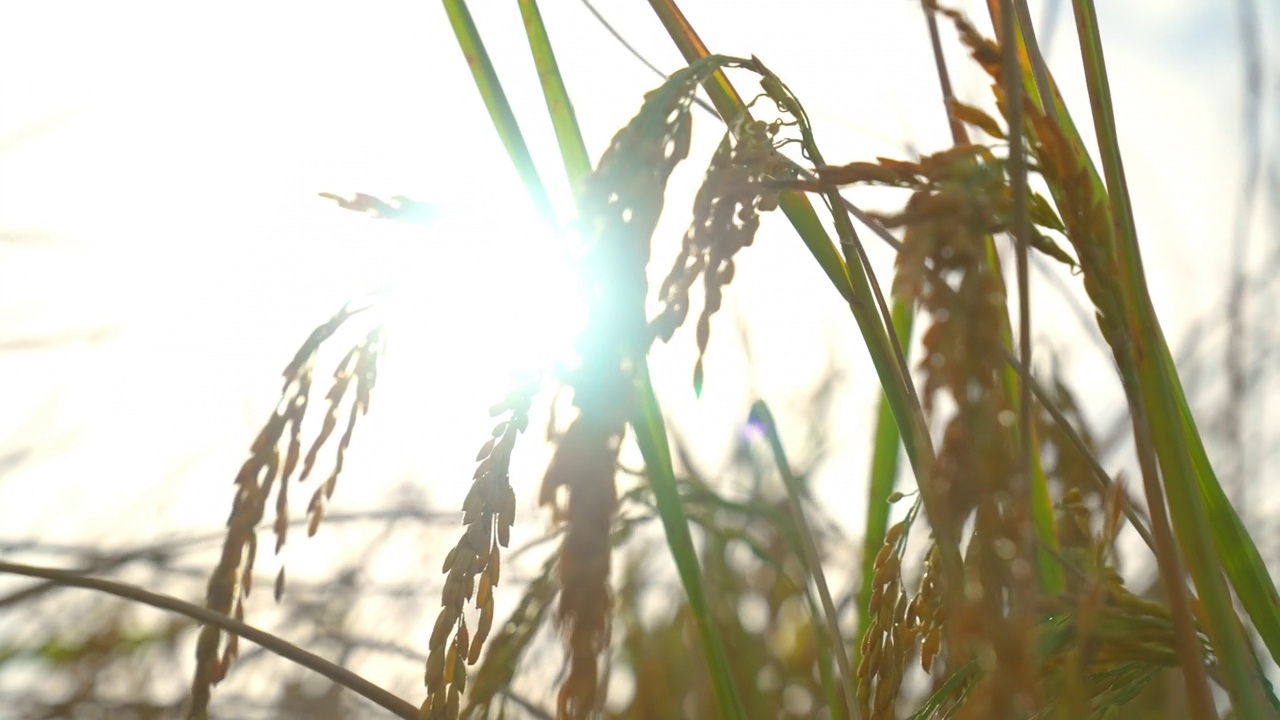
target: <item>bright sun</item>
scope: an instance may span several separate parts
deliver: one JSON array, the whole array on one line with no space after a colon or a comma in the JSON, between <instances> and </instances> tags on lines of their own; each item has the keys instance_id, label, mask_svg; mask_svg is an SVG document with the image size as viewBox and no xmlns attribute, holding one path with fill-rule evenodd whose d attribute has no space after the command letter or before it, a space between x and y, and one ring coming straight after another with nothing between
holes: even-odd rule
<instances>
[{"instance_id":1,"label":"bright sun","mask_svg":"<svg viewBox=\"0 0 1280 720\"><path fill-rule=\"evenodd\" d=\"M490 402L500 399L519 375L548 370L557 364L571 361L574 339L586 315L573 270L563 250L565 243L531 213L513 207L501 213L457 204L443 208L429 223L397 230L391 241L395 248L386 259L390 287L381 302L388 322L388 353L429 368L442 382L439 387L460 400L484 393Z\"/></svg>"}]
</instances>

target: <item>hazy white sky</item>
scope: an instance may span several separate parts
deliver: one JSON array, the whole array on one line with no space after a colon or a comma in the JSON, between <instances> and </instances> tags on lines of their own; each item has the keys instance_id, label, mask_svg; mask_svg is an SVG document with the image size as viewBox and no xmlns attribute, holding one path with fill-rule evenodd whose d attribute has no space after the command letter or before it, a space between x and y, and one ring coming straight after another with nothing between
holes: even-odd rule
<instances>
[{"instance_id":1,"label":"hazy white sky","mask_svg":"<svg viewBox=\"0 0 1280 720\"><path fill-rule=\"evenodd\" d=\"M46 347L0 352L6 394L0 418L0 450L33 453L0 467L0 525L6 538L143 540L173 528L219 529L229 508L232 476L279 393L278 374L309 330L348 300L391 284L391 347L370 415L357 429L351 463L334 499L335 507L372 506L376 492L409 478L442 508L456 507L469 481L474 453L489 433L488 406L506 393L508 373L556 353L577 313L554 235L535 221L479 100L440 4L426 2L229 2L204 4L122 1L0 4L0 340L51 339ZM1174 344L1189 322L1221 298L1221 287L1198 279L1224 273L1242 152L1238 137L1241 80L1233 16L1219 2L1099 2L1121 134L1155 301ZM803 438L787 421L786 401L811 385L833 354L849 366L835 438L843 444L820 479L837 515L859 517L875 383L847 314L782 219L771 217L741 261L725 309L713 324L705 396L695 401L690 386L695 344L688 329L655 355L654 374L676 427L706 438L701 459L714 464L747 411L747 382L775 405L785 438ZM761 57L806 103L827 157L835 162L940 149L948 143L918 2L903 1L682 2L712 51ZM542 7L593 158L659 80L618 46L577 1ZM472 9L547 182L566 211L563 177L515 4L475 2ZM718 136L712 120L698 116L694 154L677 174L654 254L654 270L664 276L687 220L693 191ZM1051 291L1041 291L1038 338L1071 360L1077 378L1111 371ZM439 223L412 227L368 220L317 197L320 191L408 196L443 208ZM665 70L678 68L678 56L645 4L599 0L598 7L641 51ZM1059 1L1050 62L1082 127L1089 124L1069 8ZM544 451L536 421L520 458L520 508L531 533L545 521L531 506ZM985 80L955 51L949 57L961 98L990 107ZM751 318L750 337L759 366L753 379L743 368L734 315ZM1114 406L1119 390L1109 378L1091 401L1094 411ZM892 256L873 248L882 281L889 277ZM983 28L981 3L967 4Z\"/></svg>"}]
</instances>

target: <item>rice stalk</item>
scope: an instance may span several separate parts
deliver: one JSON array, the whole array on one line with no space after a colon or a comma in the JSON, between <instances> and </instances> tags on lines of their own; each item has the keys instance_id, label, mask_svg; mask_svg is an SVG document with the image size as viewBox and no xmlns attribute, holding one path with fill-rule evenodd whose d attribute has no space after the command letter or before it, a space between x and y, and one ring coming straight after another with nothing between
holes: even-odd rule
<instances>
[{"instance_id":1,"label":"rice stalk","mask_svg":"<svg viewBox=\"0 0 1280 720\"><path fill-rule=\"evenodd\" d=\"M497 132L539 216L548 227L558 227L555 211L528 148L527 144L470 13L465 0L443 0L452 29Z\"/></svg>"},{"instance_id":2,"label":"rice stalk","mask_svg":"<svg viewBox=\"0 0 1280 720\"><path fill-rule=\"evenodd\" d=\"M377 362L384 349L381 325L371 329L361 342L351 348L335 369L322 428L302 459L302 424L309 406L315 358L321 346L352 317L367 308L346 306L312 332L283 372L285 381L277 408L257 436L235 480L237 489L220 558L208 580L205 604L208 609L243 621L245 614L244 605L252 588L254 566L258 548L257 525L262 521L272 490L276 489L275 551L278 555L285 545L289 525L288 488L301 459L303 465L296 482L306 480L314 468L320 450L336 427L339 410L354 385L354 397L350 399L346 428L338 443L333 469L327 479L314 491L308 509L307 535L314 535L322 519L326 502L333 494L358 417L367 412L377 374ZM189 717L207 717L211 688L224 678L239 650L239 635L224 635L217 626L207 625L201 630L197 644ZM284 590L285 574L282 564L274 585L274 597L278 603Z\"/></svg>"},{"instance_id":3,"label":"rice stalk","mask_svg":"<svg viewBox=\"0 0 1280 720\"><path fill-rule=\"evenodd\" d=\"M658 218L667 174L688 150L688 111L696 84L723 64L741 61L717 59L678 75L649 97L641 114L616 137L579 197L579 228L584 240L584 281L593 305L579 349L583 365L570 381L579 411L573 446L560 448L544 483L544 499L555 494L558 487L577 488L581 499L575 504L571 488L564 515L579 530L565 535L584 547L581 553L566 553L570 566L560 570L576 584L562 589L561 622L567 630L573 672L560 698L560 713L574 716L589 712L596 698L595 660L603 630L599 605L607 598L607 550L598 542L589 550L580 538L598 537L608 521L597 516L611 513L616 499L611 472L603 473L604 459L615 455L632 408L629 386L641 390L632 425L655 482L664 521L691 602L703 605L695 558L676 495L666 486L672 480L661 419L647 381L643 358L651 338L644 319L645 277L649 237ZM473 64L478 85L503 138L518 138L512 115L500 95L500 87L489 63ZM456 34L468 55L481 44L462 2L448 3ZM726 666L713 625L700 621L704 649L713 665ZM726 673L720 672L719 695L727 708L738 707L737 694L729 690ZM559 99L553 82L543 87L555 119ZM514 162L523 166L528 154L508 143ZM530 36L536 52L540 34L534 27ZM636 173L635 168L656 168L657 173ZM580 593L590 601L573 600Z\"/></svg>"},{"instance_id":4,"label":"rice stalk","mask_svg":"<svg viewBox=\"0 0 1280 720\"><path fill-rule=\"evenodd\" d=\"M578 212L583 284L593 308L578 347L581 363L562 377L577 409L543 477L539 501L552 509L558 552L531 583L510 622L496 628L494 595L516 506L507 473L516 436L526 428L534 382L494 408L502 417L479 453L458 542L444 559L442 604L429 640L421 718L473 717L507 697L535 715L541 710L509 689L538 630L554 613L567 655L555 709L564 719L602 715L611 665L628 664L641 691L621 715L741 717L822 714L845 716L1108 718L1168 713L1169 686L1186 695L1193 716L1215 715L1210 679L1226 690L1234 717L1266 717L1279 708L1231 604L1233 588L1274 658L1280 654L1280 599L1257 550L1216 480L1148 296L1118 146L1094 8L1087 0L1073 2L1102 156L1102 175L1088 157L1040 54L1024 0L988 0L998 42L984 37L961 14L923 1L954 145L920 158L827 164L799 98L759 60L712 56L673 0L650 3L690 65L647 96L638 116L619 132L593 171L536 1L520 0L521 15ZM772 422L764 422L787 496L766 493L761 468L745 468L754 483L742 498L697 475L683 445L672 451L646 363L654 339L670 340L687 318L700 280L703 306L694 331L693 392L701 393L711 336L742 251L753 244L762 212L781 208L857 324L883 390L857 600L835 601L821 569L846 546L828 542L819 513L801 508L805 477L787 462ZM274 492L277 553L291 528L288 486L316 474L325 445L334 444L332 471L312 491L304 525L317 532L375 383L383 332L374 327L340 359L319 412L315 438L303 438L318 349L359 310L345 309L314 332L287 370L283 395L241 469L223 553L209 582L192 693L192 715L207 716L211 686L224 677L238 650L256 557L256 529ZM1055 377L1047 389L1032 377L1027 263L1033 249L1078 270L1125 387L1150 515L1144 519L1099 462L1097 447L1071 395ZM688 153L697 87L707 89L726 130L693 201L692 220L665 281L651 295L645 271L671 171ZM501 138L546 222L555 225L551 204L464 2L445 0L450 20ZM659 518L686 598L670 618L646 618L637 605L645 583L637 545L615 589L609 575L633 525ZM951 98L935 16L951 19L970 55L992 78L998 115ZM1154 590L1136 594L1121 582L1116 539L1125 520L1149 543L1160 569ZM323 194L343 208L412 223L429 219L431 210L406 198ZM883 295L852 220L857 219L898 251L891 309ZM844 184L898 188L907 195L901 210L870 216L839 195ZM1001 232L1014 238L1021 324L1015 358L1005 278L992 238ZM903 522L888 526L899 441L915 473L920 492ZM640 489L618 497L619 451L631 432L645 460ZM762 94L745 102L722 69L755 74ZM910 367L904 350L918 304L924 357ZM842 636L836 608L856 602L861 631ZM930 522L922 553L906 542L919 519ZM915 708L909 676L922 670L931 680ZM1031 172L1049 185L1048 199L1028 190ZM835 234L829 234L807 193L824 204ZM787 143L798 147L802 165L779 152ZM763 630L743 617L754 606ZM691 477L676 477L674 453ZM972 142L973 127L994 141ZM812 704L796 711L797 693Z\"/></svg>"},{"instance_id":5,"label":"rice stalk","mask_svg":"<svg viewBox=\"0 0 1280 720\"><path fill-rule=\"evenodd\" d=\"M931 499L934 452L925 422L905 367L903 352L890 333L891 320L877 287L868 277L869 268L844 213L844 201L832 192L827 199L848 258L858 255L858 261L852 266L838 252L806 196L793 190L786 190L779 195L779 206L844 300L848 302L866 344L899 429L907 457L925 492L927 505ZM651 5L677 47L688 62L696 63L710 53L690 23L673 0L650 0ZM779 109L790 113L801 129L806 155L820 158L801 108L784 84L755 59L754 68L764 79L762 87L779 105ZM705 87L722 118L750 117L748 109L723 72L716 72ZM953 587L958 586L959 564L956 530L943 525L938 530L950 539L943 543L943 565Z\"/></svg>"},{"instance_id":6,"label":"rice stalk","mask_svg":"<svg viewBox=\"0 0 1280 720\"><path fill-rule=\"evenodd\" d=\"M1223 595L1218 575L1207 567L1206 549L1216 542L1221 556L1234 555L1226 567L1248 610L1267 638L1273 631L1277 596L1273 584L1251 550L1253 545L1226 501L1208 463L1199 460L1200 440L1184 404L1177 378L1147 297L1119 164L1096 28L1086 6L1077 3L1090 90L1095 110L1103 114L1096 119L1113 192L1109 195L1082 149L1073 126L1057 92L1047 93L1043 110L1028 102L1025 108L1031 148L1066 223L1066 233L1080 257L1087 292L1098 308L1099 325L1115 355L1130 402L1147 496L1153 508L1159 562L1179 619L1184 671L1193 678L1200 674L1187 627L1189 609L1180 584L1171 580L1180 574L1172 532L1162 514L1167 489L1182 546L1188 554L1197 586L1206 595L1215 638L1241 652L1229 652L1235 697L1250 707L1259 708L1258 676L1250 669L1249 653L1238 641L1238 621ZM963 40L991 75L998 78L999 68L990 61L992 45L952 12ZM1202 712L1208 712L1209 702L1204 680L1193 680L1193 695ZM1199 503L1207 504L1216 521L1208 527ZM1199 501L1192 501L1185 493L1194 482L1199 488ZM1228 538L1245 552L1225 551ZM1166 473L1163 489L1157 474L1162 468ZM1020 50L1023 64L1028 62L1026 50ZM1038 81L1052 85L1051 77ZM1000 16L991 4L994 19Z\"/></svg>"},{"instance_id":7,"label":"rice stalk","mask_svg":"<svg viewBox=\"0 0 1280 720\"><path fill-rule=\"evenodd\" d=\"M238 637L242 637L302 667L309 669L362 696L396 716L410 720L416 717L416 710L411 704L344 667L318 656L280 638L220 612L166 595L154 593L146 589L76 572L23 565L0 561L0 573L20 575L44 579L59 586L84 588L177 614ZM189 703L187 710L190 715L207 716L207 708L198 714ZM94 707L94 712L101 711L102 707Z\"/></svg>"},{"instance_id":8,"label":"rice stalk","mask_svg":"<svg viewBox=\"0 0 1280 720\"><path fill-rule=\"evenodd\" d=\"M501 579L501 549L509 544L510 530L515 518L516 500L509 478L510 459L518 435L527 429L529 407L540 382L533 380L510 392L504 400L491 408L491 416L507 416L495 425L491 438L483 444L476 456L477 465L471 487L463 503L462 523L466 528L455 545L446 555L441 569L446 577L441 593L441 607L430 635L424 679L428 694L420 707L423 720L452 720L460 716L463 695L467 687L467 665L477 664L494 622L495 605L493 591ZM473 630L468 625L464 613L466 604L474 598L478 617Z\"/></svg>"},{"instance_id":9,"label":"rice stalk","mask_svg":"<svg viewBox=\"0 0 1280 720\"><path fill-rule=\"evenodd\" d=\"M1251 717L1280 713L1280 708L1269 708L1254 653L1244 634L1228 588L1213 552L1215 539L1235 527L1230 521L1215 534L1200 495L1208 485L1221 494L1217 478L1196 468L1189 449L1189 437L1199 438L1193 424L1185 421L1178 403L1180 385L1148 294L1139 251L1136 229L1119 149L1096 13L1091 1L1079 0L1073 3L1103 169L1106 179L1118 269L1121 273L1125 318L1138 333L1129 335L1131 367L1121 369L1131 393L1143 397L1180 547L1184 554L1204 609L1207 629L1224 661L1228 690L1239 713ZM1261 577L1268 577L1263 567Z\"/></svg>"}]
</instances>

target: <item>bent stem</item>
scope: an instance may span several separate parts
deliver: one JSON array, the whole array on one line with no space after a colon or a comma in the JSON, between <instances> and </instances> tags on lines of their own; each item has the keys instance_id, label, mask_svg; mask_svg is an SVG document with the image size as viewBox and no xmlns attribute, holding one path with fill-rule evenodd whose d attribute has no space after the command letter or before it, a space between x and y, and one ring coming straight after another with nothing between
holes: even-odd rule
<instances>
[{"instance_id":1,"label":"bent stem","mask_svg":"<svg viewBox=\"0 0 1280 720\"><path fill-rule=\"evenodd\" d=\"M157 594L138 587L100 578L91 577L69 571L0 561L0 572L44 579L62 586L89 589L178 614L244 638L290 661L317 673L369 700L396 716L408 720L418 720L417 707L349 670L305 650L277 636L201 606L169 596Z\"/></svg>"}]
</instances>

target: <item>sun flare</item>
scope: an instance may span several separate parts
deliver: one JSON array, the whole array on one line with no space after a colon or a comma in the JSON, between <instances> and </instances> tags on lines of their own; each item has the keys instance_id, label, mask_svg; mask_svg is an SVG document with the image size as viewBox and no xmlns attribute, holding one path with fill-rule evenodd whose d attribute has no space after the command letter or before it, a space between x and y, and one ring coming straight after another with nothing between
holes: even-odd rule
<instances>
[{"instance_id":1,"label":"sun flare","mask_svg":"<svg viewBox=\"0 0 1280 720\"><path fill-rule=\"evenodd\" d=\"M385 256L387 287L380 300L387 321L388 357L400 357L396 364L413 363L419 371L432 375L453 399L474 402L479 392L490 402L499 398L518 377L549 371L572 360L574 339L585 318L585 306L561 238L530 213L513 210L500 213L457 205L443 208L429 223L398 230L399 237L389 238L393 248Z\"/></svg>"}]
</instances>

